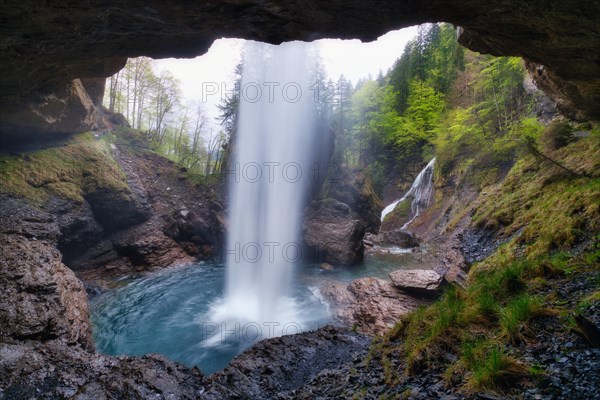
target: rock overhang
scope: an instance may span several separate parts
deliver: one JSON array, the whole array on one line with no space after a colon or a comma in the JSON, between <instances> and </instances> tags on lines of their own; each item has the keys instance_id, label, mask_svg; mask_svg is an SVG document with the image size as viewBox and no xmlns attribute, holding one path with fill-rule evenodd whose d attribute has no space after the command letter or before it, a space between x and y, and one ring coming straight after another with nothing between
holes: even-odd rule
<instances>
[{"instance_id":1,"label":"rock overhang","mask_svg":"<svg viewBox=\"0 0 600 400\"><path fill-rule=\"evenodd\" d=\"M600 120L600 64L596 56L600 53L600 3L581 0L568 1L494 0L483 2L472 0L384 0L376 3L354 0L321 2L316 0L235 0L190 2L183 0L164 2L153 0L87 0L75 2L59 0L41 2L30 0L7 0L1 3L0 52L3 61L0 67L0 138L14 137L18 141L24 132L56 133L74 131L73 112L68 107L92 101L98 106L102 98L92 94L86 99L72 97L86 95L79 90L73 90L73 79L97 82L121 69L127 57L146 56L156 58L197 56L206 52L214 40L223 37L235 37L277 43L294 40L310 41L321 38L354 38L370 41L391 30L427 22L449 22L461 27L460 42L472 50L495 55L523 56L535 82L550 95L565 115L580 120ZM79 130L92 129L89 109L83 108ZM41 105L56 100L63 109L48 108L40 114Z\"/></svg>"}]
</instances>

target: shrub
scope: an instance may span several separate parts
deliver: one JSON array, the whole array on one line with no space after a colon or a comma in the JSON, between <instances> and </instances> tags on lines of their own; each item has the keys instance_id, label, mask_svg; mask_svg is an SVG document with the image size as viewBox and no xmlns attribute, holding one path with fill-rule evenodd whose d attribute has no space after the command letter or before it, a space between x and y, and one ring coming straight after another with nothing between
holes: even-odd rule
<instances>
[{"instance_id":1,"label":"shrub","mask_svg":"<svg viewBox=\"0 0 600 400\"><path fill-rule=\"evenodd\" d=\"M565 121L554 121L543 130L540 139L542 146L545 151L552 151L561 148L574 141L574 137L572 135L572 127Z\"/></svg>"}]
</instances>

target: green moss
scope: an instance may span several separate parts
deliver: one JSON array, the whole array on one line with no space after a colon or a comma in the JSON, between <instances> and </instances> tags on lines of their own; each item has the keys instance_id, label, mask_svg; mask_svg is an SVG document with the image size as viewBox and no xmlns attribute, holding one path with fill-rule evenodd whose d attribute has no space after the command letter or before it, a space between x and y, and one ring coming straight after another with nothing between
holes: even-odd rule
<instances>
[{"instance_id":1,"label":"green moss","mask_svg":"<svg viewBox=\"0 0 600 400\"><path fill-rule=\"evenodd\" d=\"M110 145L103 141L94 140L91 135L77 135L72 141L63 146L33 152L25 155L0 157L0 192L24 197L35 204L42 205L51 195L82 202L85 194L104 189L108 189L128 195L129 191L125 175L111 154Z\"/></svg>"},{"instance_id":2,"label":"green moss","mask_svg":"<svg viewBox=\"0 0 600 400\"><path fill-rule=\"evenodd\" d=\"M411 205L414 198L410 197L398 203L394 209L387 216L386 214L385 220L389 220L397 218L406 218L410 216L411 210Z\"/></svg>"}]
</instances>

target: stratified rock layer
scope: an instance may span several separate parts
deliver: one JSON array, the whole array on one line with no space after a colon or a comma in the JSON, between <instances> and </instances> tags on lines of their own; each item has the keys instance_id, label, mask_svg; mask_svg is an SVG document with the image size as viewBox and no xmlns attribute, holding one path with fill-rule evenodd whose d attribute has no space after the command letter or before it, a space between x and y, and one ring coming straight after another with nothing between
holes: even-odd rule
<instances>
[{"instance_id":1,"label":"stratified rock layer","mask_svg":"<svg viewBox=\"0 0 600 400\"><path fill-rule=\"evenodd\" d=\"M157 355L151 355L140 357L115 357L96 354L71 346L59 343L43 344L31 341L12 343L0 343L0 397L8 399L47 399L68 398L97 400L110 399L198 399L203 391L203 375L196 369L189 369Z\"/></svg>"}]
</instances>

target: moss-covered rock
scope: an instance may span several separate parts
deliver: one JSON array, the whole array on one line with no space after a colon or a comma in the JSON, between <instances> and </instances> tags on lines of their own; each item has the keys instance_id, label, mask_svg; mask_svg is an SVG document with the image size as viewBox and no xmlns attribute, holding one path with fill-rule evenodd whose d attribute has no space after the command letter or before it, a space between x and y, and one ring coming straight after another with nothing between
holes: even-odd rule
<instances>
[{"instance_id":1,"label":"moss-covered rock","mask_svg":"<svg viewBox=\"0 0 600 400\"><path fill-rule=\"evenodd\" d=\"M3 156L0 160L0 193L19 196L38 206L42 206L54 197L69 200L80 204L88 202L98 222L109 232L143 221L147 218L147 210L139 196L130 189L126 176L115 159L110 144L104 141L95 139L88 133L76 137L62 146L31 152L24 155Z\"/></svg>"}]
</instances>

